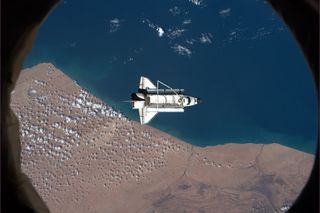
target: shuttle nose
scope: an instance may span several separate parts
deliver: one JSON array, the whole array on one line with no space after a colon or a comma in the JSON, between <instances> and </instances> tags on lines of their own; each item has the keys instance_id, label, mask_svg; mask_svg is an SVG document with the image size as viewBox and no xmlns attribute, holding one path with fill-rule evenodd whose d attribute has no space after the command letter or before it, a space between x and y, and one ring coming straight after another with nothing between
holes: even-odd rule
<instances>
[{"instance_id":1,"label":"shuttle nose","mask_svg":"<svg viewBox=\"0 0 320 213\"><path fill-rule=\"evenodd\" d=\"M197 103L202 103L202 99L201 98L197 98Z\"/></svg>"}]
</instances>

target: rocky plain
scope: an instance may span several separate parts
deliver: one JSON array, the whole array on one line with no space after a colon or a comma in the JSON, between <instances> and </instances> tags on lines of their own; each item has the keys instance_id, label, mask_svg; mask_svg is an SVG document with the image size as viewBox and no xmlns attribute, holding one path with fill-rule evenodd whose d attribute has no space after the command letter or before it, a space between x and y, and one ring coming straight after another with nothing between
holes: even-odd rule
<instances>
[{"instance_id":1,"label":"rocky plain","mask_svg":"<svg viewBox=\"0 0 320 213\"><path fill-rule=\"evenodd\" d=\"M216 212L234 213L239 212L285 212L295 200L303 188L310 174L314 159L313 155L278 144L237 144L236 142L220 145L204 147L196 147L154 128L130 120L125 116L82 88L61 71L49 63L42 63L21 72L20 77L11 96L11 106L20 121L21 157L22 169L28 175L36 189L52 212Z\"/></svg>"}]
</instances>

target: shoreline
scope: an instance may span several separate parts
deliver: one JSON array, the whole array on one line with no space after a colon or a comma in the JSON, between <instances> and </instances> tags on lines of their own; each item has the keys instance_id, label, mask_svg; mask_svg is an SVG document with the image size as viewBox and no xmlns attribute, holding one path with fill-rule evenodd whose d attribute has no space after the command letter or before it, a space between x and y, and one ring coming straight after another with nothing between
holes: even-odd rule
<instances>
[{"instance_id":1,"label":"shoreline","mask_svg":"<svg viewBox=\"0 0 320 213\"><path fill-rule=\"evenodd\" d=\"M314 155L316 150L316 145L314 145L312 149L310 144L306 149L304 146L291 145L287 136L280 134L276 137L280 139L273 139L266 143L263 139L254 138L250 139L240 139L235 142L236 139L229 140L220 138L221 139L213 138L208 140L214 142L207 143L208 139L197 139L190 137L184 137L183 134L176 129L170 129L166 128L164 124L151 124L147 126L149 126L160 130L172 135L180 140L186 141L188 143L194 146L201 147L208 147L217 145L221 145L231 143L238 143L240 144L247 143L246 140L250 143L261 144L270 144L275 142L273 141L282 141L282 143L276 142L284 146L288 147L304 152ZM133 114L126 110L122 110L118 108L119 104L116 103L106 96L101 94L97 91L93 89L90 85L85 82L80 82L80 85L77 80L73 80L80 87L84 86L84 89L88 91L89 93L94 94L97 98L101 99L104 103L110 106L117 111L122 113L127 119L132 119ZM24 66L23 70L31 69L36 66L42 64L52 64L56 68L63 71L63 67L58 66L56 63L46 62L38 62L40 63L35 62L33 66L29 67ZM72 77L68 74L64 73L68 78L72 79ZM300 139L292 137L293 140L298 140ZM253 141L259 141L257 142L251 142ZM313 143L316 144L316 142ZM138 120L133 120L136 121Z\"/></svg>"},{"instance_id":2,"label":"shoreline","mask_svg":"<svg viewBox=\"0 0 320 213\"><path fill-rule=\"evenodd\" d=\"M129 120L86 90L82 88L52 64L44 63L31 68L28 72L22 72L13 93L11 106L20 121L21 155L22 169L30 178L35 187L52 212L103 212L107 209L114 212L141 211L173 211L177 208L191 212L201 209L208 211L215 208L217 212L226 212L225 207L230 207L229 211L256 209L263 208L271 211L280 210L294 201L301 191L309 176L314 160L314 155L278 144L231 143L206 147L194 146L158 129Z\"/></svg>"}]
</instances>

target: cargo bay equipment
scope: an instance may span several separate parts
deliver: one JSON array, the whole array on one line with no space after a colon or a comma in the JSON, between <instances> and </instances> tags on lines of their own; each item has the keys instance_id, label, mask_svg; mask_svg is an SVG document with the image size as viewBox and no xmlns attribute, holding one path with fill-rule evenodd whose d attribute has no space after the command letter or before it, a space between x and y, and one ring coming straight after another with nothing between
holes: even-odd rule
<instances>
[{"instance_id":1,"label":"cargo bay equipment","mask_svg":"<svg viewBox=\"0 0 320 213\"><path fill-rule=\"evenodd\" d=\"M192 106L197 104L201 102L200 98L184 95L184 89L174 89L158 80L156 87L148 78L141 76L140 80L138 92L131 94L131 101L133 104L133 109L139 109L140 123L145 124L149 123L154 116L159 112L184 112L184 107ZM160 84L167 88L160 89L159 86Z\"/></svg>"}]
</instances>

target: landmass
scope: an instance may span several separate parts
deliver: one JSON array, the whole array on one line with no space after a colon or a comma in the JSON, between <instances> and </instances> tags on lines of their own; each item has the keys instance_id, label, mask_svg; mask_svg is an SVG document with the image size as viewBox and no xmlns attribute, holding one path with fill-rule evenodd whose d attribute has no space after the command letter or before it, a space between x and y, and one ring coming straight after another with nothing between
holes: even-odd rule
<instances>
[{"instance_id":1,"label":"landmass","mask_svg":"<svg viewBox=\"0 0 320 213\"><path fill-rule=\"evenodd\" d=\"M315 156L276 143L270 144L244 144L230 143L222 145L203 147L196 147L154 128L132 121L81 87L50 63L42 63L31 68L23 70L12 94L11 106L20 121L21 155L22 169L30 178L36 189L52 212L223 212L285 212L298 196L309 177Z\"/></svg>"}]
</instances>

